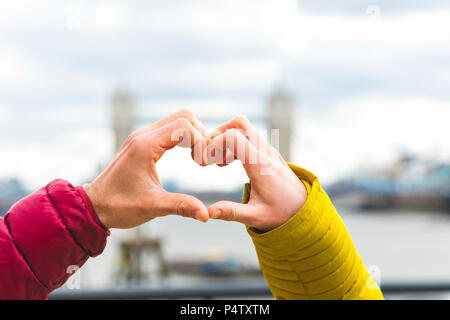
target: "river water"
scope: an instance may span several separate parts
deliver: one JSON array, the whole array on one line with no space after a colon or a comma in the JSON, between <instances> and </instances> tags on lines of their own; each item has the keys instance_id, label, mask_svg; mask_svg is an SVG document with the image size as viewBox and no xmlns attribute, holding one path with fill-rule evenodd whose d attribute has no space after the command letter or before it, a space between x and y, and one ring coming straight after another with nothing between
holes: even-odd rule
<instances>
[{"instance_id":1,"label":"river water","mask_svg":"<svg viewBox=\"0 0 450 320\"><path fill-rule=\"evenodd\" d=\"M443 281L450 282L450 215L431 213L386 212L352 213L341 210L340 213L350 233L359 252L368 266L375 266L380 273L380 281ZM246 231L244 226L233 222L211 221L205 224L185 218L172 216L155 220L142 227L139 231L163 238L163 248L165 257L169 260L184 258L192 259L214 254L226 254L234 256L247 264L257 266L257 258L251 240ZM104 253L99 257L89 260L81 270L80 276L83 289L114 286L114 275L118 267L118 246L122 238L130 236L133 231L113 230Z\"/></svg>"}]
</instances>

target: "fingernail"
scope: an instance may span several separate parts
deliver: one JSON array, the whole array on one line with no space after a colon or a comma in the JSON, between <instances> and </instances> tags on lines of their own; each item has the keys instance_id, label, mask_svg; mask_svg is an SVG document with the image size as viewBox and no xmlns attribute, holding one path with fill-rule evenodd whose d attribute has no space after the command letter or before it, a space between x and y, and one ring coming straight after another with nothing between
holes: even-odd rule
<instances>
[{"instance_id":1,"label":"fingernail","mask_svg":"<svg viewBox=\"0 0 450 320\"><path fill-rule=\"evenodd\" d=\"M203 222L207 222L208 221L208 217L203 214L202 211L199 210L194 213L194 218L199 221Z\"/></svg>"}]
</instances>

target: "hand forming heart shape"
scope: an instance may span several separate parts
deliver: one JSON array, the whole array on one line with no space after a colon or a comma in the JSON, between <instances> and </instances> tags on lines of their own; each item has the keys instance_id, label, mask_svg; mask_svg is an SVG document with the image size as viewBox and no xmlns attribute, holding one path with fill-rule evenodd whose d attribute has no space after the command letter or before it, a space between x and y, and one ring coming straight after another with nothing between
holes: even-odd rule
<instances>
[{"instance_id":1,"label":"hand forming heart shape","mask_svg":"<svg viewBox=\"0 0 450 320\"><path fill-rule=\"evenodd\" d=\"M262 139L256 129L245 117L239 116L219 127L210 134L189 110L182 110L130 135L113 161L92 183L88 184L85 188L102 223L108 228L131 228L160 216L176 214L206 222L209 218L236 221L243 223L262 232L276 228L291 218L303 205L306 200L307 194L305 187L274 148ZM164 153L178 145L191 148L194 161L203 166L214 164L225 166L236 160L240 160L251 182L251 194L247 204L224 201L219 201L208 208L198 199L190 195L166 192L161 186L155 165Z\"/></svg>"}]
</instances>

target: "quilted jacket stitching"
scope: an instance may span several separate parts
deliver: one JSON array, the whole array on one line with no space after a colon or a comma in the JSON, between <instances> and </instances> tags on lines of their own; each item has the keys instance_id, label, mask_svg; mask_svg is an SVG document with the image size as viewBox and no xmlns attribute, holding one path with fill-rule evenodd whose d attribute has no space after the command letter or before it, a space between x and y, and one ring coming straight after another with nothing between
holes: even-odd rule
<instances>
[{"instance_id":1,"label":"quilted jacket stitching","mask_svg":"<svg viewBox=\"0 0 450 320\"><path fill-rule=\"evenodd\" d=\"M45 188L48 197L51 203L58 215L61 221L65 227L67 231L73 240L84 252L90 256L92 256L91 255L90 251L85 248L76 238L68 226L65 220L61 214L56 206L56 205L49 192L48 187L47 185Z\"/></svg>"}]
</instances>

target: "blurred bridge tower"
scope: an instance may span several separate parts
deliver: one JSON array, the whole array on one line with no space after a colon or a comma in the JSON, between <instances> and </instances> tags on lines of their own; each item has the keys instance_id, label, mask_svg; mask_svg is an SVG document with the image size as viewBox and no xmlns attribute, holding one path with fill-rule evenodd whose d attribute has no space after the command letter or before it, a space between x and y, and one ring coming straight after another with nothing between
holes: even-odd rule
<instances>
[{"instance_id":1,"label":"blurred bridge tower","mask_svg":"<svg viewBox=\"0 0 450 320\"><path fill-rule=\"evenodd\" d=\"M294 101L287 91L280 87L273 92L269 100L269 128L271 129L279 130L279 136L278 149L282 156L287 161L291 161L291 149L293 132L294 116ZM270 142L276 146L275 140Z\"/></svg>"},{"instance_id":2,"label":"blurred bridge tower","mask_svg":"<svg viewBox=\"0 0 450 320\"><path fill-rule=\"evenodd\" d=\"M112 107L113 127L115 136L115 140L114 151L117 152L121 147L124 142L130 133L134 130L136 118L135 117L135 111L134 100L132 94L128 91L124 89L119 89L113 94L112 101Z\"/></svg>"},{"instance_id":3,"label":"blurred bridge tower","mask_svg":"<svg viewBox=\"0 0 450 320\"><path fill-rule=\"evenodd\" d=\"M136 227L127 237L120 242L120 258L118 266L116 282L130 284L140 284L148 282L152 276L152 271L148 267L154 260L157 265L157 275L158 279L167 277L168 273L167 265L162 252L162 242L160 238L151 236L140 227ZM136 125L135 102L132 94L127 90L120 88L114 92L112 99L112 119L115 138L114 143L114 153L117 153L127 138L134 130Z\"/></svg>"}]
</instances>

